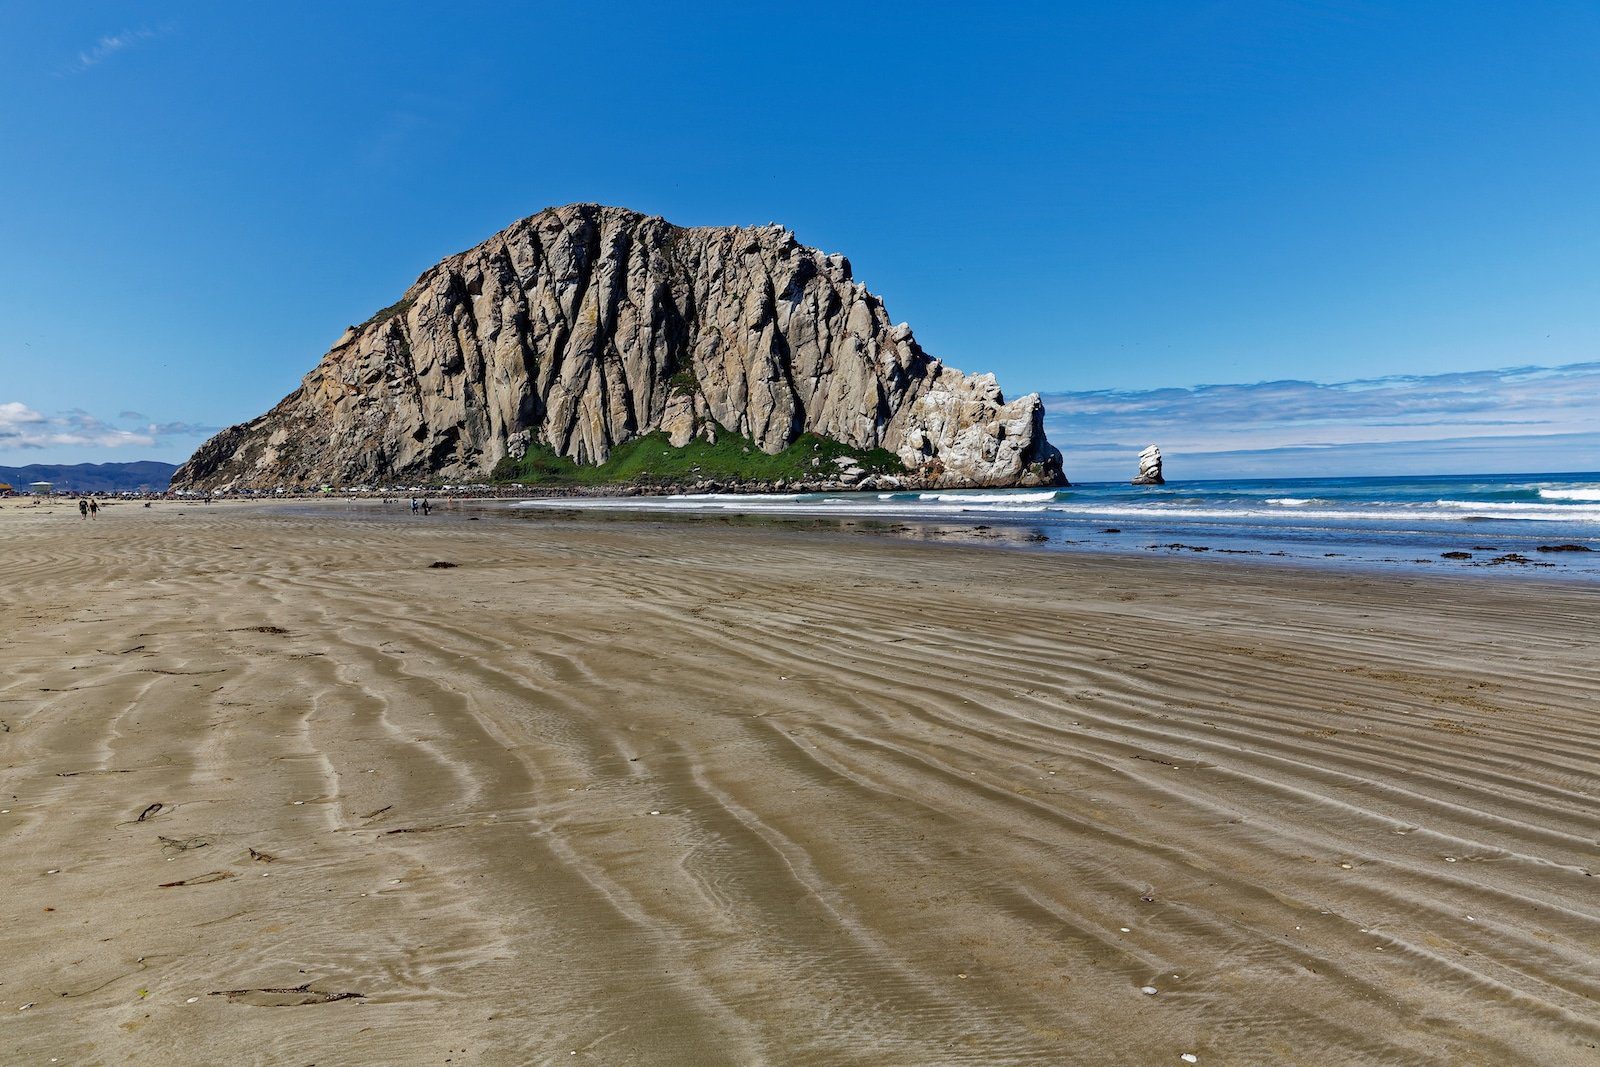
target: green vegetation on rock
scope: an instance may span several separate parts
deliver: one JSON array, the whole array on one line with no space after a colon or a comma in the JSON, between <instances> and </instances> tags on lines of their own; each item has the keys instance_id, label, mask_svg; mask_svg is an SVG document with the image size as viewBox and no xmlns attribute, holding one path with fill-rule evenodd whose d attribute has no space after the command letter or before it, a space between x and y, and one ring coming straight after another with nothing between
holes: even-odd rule
<instances>
[{"instance_id":1,"label":"green vegetation on rock","mask_svg":"<svg viewBox=\"0 0 1600 1067\"><path fill-rule=\"evenodd\" d=\"M408 311L415 302L413 298L407 297L374 313L370 318L354 328L359 332L371 325L385 322Z\"/></svg>"},{"instance_id":2,"label":"green vegetation on rock","mask_svg":"<svg viewBox=\"0 0 1600 1067\"><path fill-rule=\"evenodd\" d=\"M676 372L669 380L669 391L693 397L699 390L699 384L697 376L692 368L685 368Z\"/></svg>"},{"instance_id":3,"label":"green vegetation on rock","mask_svg":"<svg viewBox=\"0 0 1600 1067\"><path fill-rule=\"evenodd\" d=\"M677 484L699 480L776 482L833 478L841 469L835 460L848 456L866 472L876 474L902 474L905 468L896 455L884 449L859 449L813 434L806 434L775 456L764 453L750 440L724 431L713 444L698 438L681 448L672 447L666 434L657 431L615 447L607 461L597 466L578 464L542 444L532 446L520 460L505 458L493 470L494 481L533 485L578 486Z\"/></svg>"}]
</instances>

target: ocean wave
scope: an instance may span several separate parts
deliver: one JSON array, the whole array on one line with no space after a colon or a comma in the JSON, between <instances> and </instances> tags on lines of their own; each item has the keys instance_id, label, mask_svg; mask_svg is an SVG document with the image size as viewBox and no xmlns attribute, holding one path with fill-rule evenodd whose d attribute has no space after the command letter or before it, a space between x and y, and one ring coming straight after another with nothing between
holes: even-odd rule
<instances>
[{"instance_id":1,"label":"ocean wave","mask_svg":"<svg viewBox=\"0 0 1600 1067\"><path fill-rule=\"evenodd\" d=\"M1537 492L1541 498L1555 500L1586 501L1595 501L1600 502L1600 487L1595 488L1553 489L1541 489Z\"/></svg>"},{"instance_id":2,"label":"ocean wave","mask_svg":"<svg viewBox=\"0 0 1600 1067\"><path fill-rule=\"evenodd\" d=\"M1016 491L995 493L947 492L924 492L916 494L916 499L923 501L964 504L1013 503L1019 504L1049 502L1057 500L1059 494L1053 490L1029 492Z\"/></svg>"},{"instance_id":3,"label":"ocean wave","mask_svg":"<svg viewBox=\"0 0 1600 1067\"><path fill-rule=\"evenodd\" d=\"M629 506L658 507L671 502L690 502L716 504L755 501L759 503L773 502L778 503L799 501L799 494L673 494L661 496L601 497L549 497L519 501L508 506L519 509L557 507L576 508L593 507L612 508Z\"/></svg>"},{"instance_id":4,"label":"ocean wave","mask_svg":"<svg viewBox=\"0 0 1600 1067\"><path fill-rule=\"evenodd\" d=\"M1141 518L1160 521L1213 520L1246 522L1266 519L1281 527L1299 519L1310 523L1341 522L1355 523L1456 522L1481 518L1510 520L1600 523L1600 508L1551 505L1486 505L1458 502L1462 507L1432 507L1428 505L1375 505L1367 507L1342 509L1277 507L1269 508L1164 507L1157 504L1144 505L1076 507L1054 506L1045 509L1070 516L1099 518Z\"/></svg>"},{"instance_id":5,"label":"ocean wave","mask_svg":"<svg viewBox=\"0 0 1600 1067\"><path fill-rule=\"evenodd\" d=\"M965 515L1000 518L1048 513L1061 519L1138 519L1156 523L1207 522L1319 527L1332 523L1391 526L1411 522L1427 524L1487 520L1600 524L1600 506L1442 501L1401 505L1391 503L1348 506L1196 506L1154 501L1147 503L1024 502L1021 494L988 501L979 495L947 499L880 499L878 495L832 496L704 494L661 497L557 498L529 502L513 506L604 510L721 511L797 515L848 515L937 519Z\"/></svg>"},{"instance_id":6,"label":"ocean wave","mask_svg":"<svg viewBox=\"0 0 1600 1067\"><path fill-rule=\"evenodd\" d=\"M1551 504L1532 502L1497 502L1445 499L1434 501L1435 506L1456 511L1468 511L1492 517L1547 518L1558 520L1600 518L1600 507L1581 504Z\"/></svg>"},{"instance_id":7,"label":"ocean wave","mask_svg":"<svg viewBox=\"0 0 1600 1067\"><path fill-rule=\"evenodd\" d=\"M1310 505L1317 502L1314 498L1304 498L1283 497L1279 498L1267 498L1266 503L1273 505L1289 507L1298 507Z\"/></svg>"},{"instance_id":8,"label":"ocean wave","mask_svg":"<svg viewBox=\"0 0 1600 1067\"><path fill-rule=\"evenodd\" d=\"M673 494L662 499L720 502L735 502L752 499L752 494L712 493L702 494ZM755 499L777 501L792 501L800 499L800 494L764 494L754 494Z\"/></svg>"}]
</instances>

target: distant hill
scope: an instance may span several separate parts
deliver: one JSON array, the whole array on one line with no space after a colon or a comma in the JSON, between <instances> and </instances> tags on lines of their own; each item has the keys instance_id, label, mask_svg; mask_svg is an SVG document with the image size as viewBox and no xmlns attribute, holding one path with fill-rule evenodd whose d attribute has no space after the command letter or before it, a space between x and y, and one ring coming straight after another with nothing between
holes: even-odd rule
<instances>
[{"instance_id":1,"label":"distant hill","mask_svg":"<svg viewBox=\"0 0 1600 1067\"><path fill-rule=\"evenodd\" d=\"M104 493L141 490L164 491L177 467L172 464L155 461L137 461L125 463L90 463L69 465L49 464L35 464L19 467L0 466L0 482L9 483L17 492L25 492L29 483L40 481L52 482L57 490Z\"/></svg>"}]
</instances>

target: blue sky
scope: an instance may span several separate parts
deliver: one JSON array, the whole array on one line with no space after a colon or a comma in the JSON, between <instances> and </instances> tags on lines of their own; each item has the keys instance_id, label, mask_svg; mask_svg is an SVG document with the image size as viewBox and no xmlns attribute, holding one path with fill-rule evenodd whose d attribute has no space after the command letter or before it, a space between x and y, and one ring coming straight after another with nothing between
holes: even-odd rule
<instances>
[{"instance_id":1,"label":"blue sky","mask_svg":"<svg viewBox=\"0 0 1600 1067\"><path fill-rule=\"evenodd\" d=\"M686 224L786 223L807 243L840 252L930 350L966 370L994 370L1009 391L1053 394L1052 433L1068 446L1068 473L1113 472L1118 457L1073 446L1162 439L1176 470L1275 473L1317 462L1401 464L1444 453L1504 469L1545 468L1562 431L1513 412L1525 434L1491 427L1493 408L1528 403L1501 368L1568 367L1600 360L1600 6L1589 3L1186 2L1064 5L875 5L825 10L761 5L415 5L0 3L0 463L183 457L211 428L257 415L287 393L345 327L392 301L427 265L546 205L582 200L624 204ZM1465 423L1444 412L1436 429L1384 426L1385 388L1338 383L1425 379L1462 374L1487 414ZM1322 383L1289 421L1271 384ZM1257 401L1217 409L1215 382L1255 387ZM1114 429L1084 395L1121 397Z\"/></svg>"}]
</instances>

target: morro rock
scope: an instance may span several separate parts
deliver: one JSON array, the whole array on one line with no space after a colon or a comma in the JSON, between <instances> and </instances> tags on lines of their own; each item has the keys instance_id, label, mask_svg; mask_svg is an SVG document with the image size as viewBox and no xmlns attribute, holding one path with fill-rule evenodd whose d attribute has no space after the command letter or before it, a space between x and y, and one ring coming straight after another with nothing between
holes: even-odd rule
<instances>
[{"instance_id":1,"label":"morro rock","mask_svg":"<svg viewBox=\"0 0 1600 1067\"><path fill-rule=\"evenodd\" d=\"M266 414L213 436L173 477L174 488L259 488L373 484L419 479L477 480L487 477L500 460L540 447L582 464L600 464L618 444L660 430L677 446L731 432L773 455L809 432L861 449L882 448L897 454L912 480L935 487L1060 484L1061 454L1044 438L1042 404L1036 393L1007 402L992 375L964 375L925 353L906 324L893 324L879 299L853 279L847 259L803 246L782 226L683 228L625 209L582 204L544 210L426 271L395 304L345 332L296 390Z\"/></svg>"},{"instance_id":2,"label":"morro rock","mask_svg":"<svg viewBox=\"0 0 1600 1067\"><path fill-rule=\"evenodd\" d=\"M1133 478L1131 485L1164 485L1164 478L1162 472L1162 458L1160 450L1155 444L1147 446L1139 455L1139 473Z\"/></svg>"}]
</instances>

